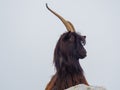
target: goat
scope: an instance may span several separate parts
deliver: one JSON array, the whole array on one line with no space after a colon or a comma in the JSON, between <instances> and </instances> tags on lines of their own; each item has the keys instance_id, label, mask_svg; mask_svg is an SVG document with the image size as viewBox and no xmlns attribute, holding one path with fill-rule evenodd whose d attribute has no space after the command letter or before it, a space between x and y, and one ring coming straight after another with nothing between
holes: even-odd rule
<instances>
[{"instance_id":1,"label":"goat","mask_svg":"<svg viewBox=\"0 0 120 90\"><path fill-rule=\"evenodd\" d=\"M85 50L84 46L86 43L86 36L81 36L83 35L79 34L76 32L74 27L71 22L70 22L66 20L58 14L49 8L47 4L46 5L47 9L59 18L63 23L66 27L66 30L67 28L68 32L63 33L60 37L57 43L54 51L54 55L53 62L55 66L56 70L56 72L53 76L50 81L47 85L45 89L46 90L63 90L76 85L81 84L89 85L84 75L84 72L79 62L79 59L84 59L87 55L86 48Z\"/></svg>"}]
</instances>

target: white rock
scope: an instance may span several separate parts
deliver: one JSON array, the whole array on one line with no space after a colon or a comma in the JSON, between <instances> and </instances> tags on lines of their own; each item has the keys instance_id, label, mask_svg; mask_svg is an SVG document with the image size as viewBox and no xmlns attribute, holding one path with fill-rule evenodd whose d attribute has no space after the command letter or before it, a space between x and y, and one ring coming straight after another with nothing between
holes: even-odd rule
<instances>
[{"instance_id":1,"label":"white rock","mask_svg":"<svg viewBox=\"0 0 120 90\"><path fill-rule=\"evenodd\" d=\"M95 86L88 86L84 84L81 84L74 86L67 89L64 90L107 90L103 87Z\"/></svg>"}]
</instances>

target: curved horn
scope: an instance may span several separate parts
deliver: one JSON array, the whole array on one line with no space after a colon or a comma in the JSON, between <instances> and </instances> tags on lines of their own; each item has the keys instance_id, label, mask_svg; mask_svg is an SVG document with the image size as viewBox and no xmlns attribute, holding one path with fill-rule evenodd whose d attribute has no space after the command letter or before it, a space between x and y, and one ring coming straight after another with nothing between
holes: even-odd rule
<instances>
[{"instance_id":1,"label":"curved horn","mask_svg":"<svg viewBox=\"0 0 120 90\"><path fill-rule=\"evenodd\" d=\"M46 2L46 6L49 11L50 11L62 21L68 31L75 32L74 26L73 26L71 22L65 20L65 19L55 12L48 7L47 3Z\"/></svg>"}]
</instances>

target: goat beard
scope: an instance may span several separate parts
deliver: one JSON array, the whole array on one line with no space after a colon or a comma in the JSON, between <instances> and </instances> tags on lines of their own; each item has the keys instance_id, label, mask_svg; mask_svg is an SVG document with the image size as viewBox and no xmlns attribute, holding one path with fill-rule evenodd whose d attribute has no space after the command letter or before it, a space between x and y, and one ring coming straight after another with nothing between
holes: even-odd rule
<instances>
[{"instance_id":1,"label":"goat beard","mask_svg":"<svg viewBox=\"0 0 120 90\"><path fill-rule=\"evenodd\" d=\"M66 65L67 64L62 64L62 66L58 69L56 69L56 71L55 75L53 75L52 79L50 81L47 86L45 90L63 90L69 88L69 87L74 86L80 84L84 84L89 85L84 75L84 73L82 67L81 68L80 64L78 60L74 61Z\"/></svg>"}]
</instances>

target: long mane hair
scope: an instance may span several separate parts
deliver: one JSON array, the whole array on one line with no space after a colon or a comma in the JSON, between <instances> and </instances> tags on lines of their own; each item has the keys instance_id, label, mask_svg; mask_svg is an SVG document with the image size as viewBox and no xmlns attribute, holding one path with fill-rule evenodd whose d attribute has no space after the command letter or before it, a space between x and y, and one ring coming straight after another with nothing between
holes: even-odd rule
<instances>
[{"instance_id":1,"label":"long mane hair","mask_svg":"<svg viewBox=\"0 0 120 90\"><path fill-rule=\"evenodd\" d=\"M56 70L55 76L54 74L52 78L50 81L47 86L45 90L63 90L68 88L72 86L74 86L80 84L84 84L88 85L88 84L85 78L83 70L79 62L79 59L82 59L86 57L86 51L84 47L85 43L85 36L80 35L75 32L67 32L62 35L61 36L58 41L55 48L54 54L54 58L53 62L55 66Z\"/></svg>"},{"instance_id":2,"label":"long mane hair","mask_svg":"<svg viewBox=\"0 0 120 90\"><path fill-rule=\"evenodd\" d=\"M54 52L54 57L53 62L56 69L56 73L55 73L46 87L46 89L44 90L63 90L68 88L72 86L74 86L79 84L83 84L90 85L87 83L87 79L86 81L83 70L79 62L79 59L82 59L86 57L87 53L85 48L84 47L84 46L86 42L85 37L86 39L86 36L82 36L82 35L75 32L75 29L71 22L70 22L66 20L58 14L52 10L47 6L47 3L46 5L47 9L59 18L63 23L66 27L66 30L67 28L68 32L63 33L60 37L56 45Z\"/></svg>"}]
</instances>

